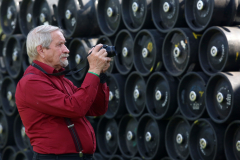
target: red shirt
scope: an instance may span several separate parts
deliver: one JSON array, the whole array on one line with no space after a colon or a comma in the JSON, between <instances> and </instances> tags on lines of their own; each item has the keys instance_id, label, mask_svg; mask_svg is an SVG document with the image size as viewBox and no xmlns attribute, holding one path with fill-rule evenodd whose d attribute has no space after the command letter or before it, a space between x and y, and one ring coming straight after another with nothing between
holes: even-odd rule
<instances>
[{"instance_id":1,"label":"red shirt","mask_svg":"<svg viewBox=\"0 0 240 160\"><path fill-rule=\"evenodd\" d=\"M96 116L103 115L107 110L108 105L109 89L105 83L101 85L99 77L91 73L87 73L85 79L80 88L75 87L72 82L62 76L55 76L47 75L33 66L29 66L25 72L23 78L18 82L15 95L16 103L22 122L25 127L25 131L29 138L35 152L43 154L58 154L77 153L72 137L65 121L64 117L70 118L75 127L83 148L83 153L88 154L94 154L96 147L96 140L94 131L89 121L84 116ZM48 73L54 73L58 72L53 68L45 64L38 61L33 61L43 68ZM64 69L58 70L63 71Z\"/></svg>"}]
</instances>

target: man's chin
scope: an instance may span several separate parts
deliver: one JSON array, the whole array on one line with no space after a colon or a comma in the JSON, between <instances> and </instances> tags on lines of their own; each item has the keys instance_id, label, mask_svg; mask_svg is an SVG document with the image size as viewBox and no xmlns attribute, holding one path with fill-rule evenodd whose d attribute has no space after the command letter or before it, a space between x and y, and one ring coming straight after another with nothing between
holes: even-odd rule
<instances>
[{"instance_id":1,"label":"man's chin","mask_svg":"<svg viewBox=\"0 0 240 160\"><path fill-rule=\"evenodd\" d=\"M68 65L69 64L65 65L64 64L63 68L66 68Z\"/></svg>"},{"instance_id":2,"label":"man's chin","mask_svg":"<svg viewBox=\"0 0 240 160\"><path fill-rule=\"evenodd\" d=\"M62 62L62 67L64 67L64 68L68 66L69 64L67 59L65 62Z\"/></svg>"},{"instance_id":3,"label":"man's chin","mask_svg":"<svg viewBox=\"0 0 240 160\"><path fill-rule=\"evenodd\" d=\"M68 62L67 64L64 64L64 68L68 66Z\"/></svg>"}]
</instances>

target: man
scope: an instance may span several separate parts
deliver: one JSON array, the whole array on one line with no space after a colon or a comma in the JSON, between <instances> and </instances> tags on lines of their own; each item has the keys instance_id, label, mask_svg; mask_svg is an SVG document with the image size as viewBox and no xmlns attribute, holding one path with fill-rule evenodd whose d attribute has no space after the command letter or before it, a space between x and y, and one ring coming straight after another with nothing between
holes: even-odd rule
<instances>
[{"instance_id":1,"label":"man","mask_svg":"<svg viewBox=\"0 0 240 160\"><path fill-rule=\"evenodd\" d=\"M109 93L109 89L104 81L104 77L100 80L99 75L103 74L109 68L110 64L111 58L107 57L107 53L105 49L101 49L102 44L96 45L91 51L93 52L88 56L89 68L88 72L80 88L75 87L71 82L62 75L58 76L52 74L61 73L68 64L69 51L65 44L65 39L62 30L57 27L48 25L42 25L29 32L26 43L28 56L33 60L32 65L27 68L22 78L18 83L15 94L17 107L25 129L26 133L30 139L34 152L34 160L54 159L69 160L75 159L82 160L91 160L96 148L96 141L94 131L90 123L84 116L96 116L103 115L107 110Z\"/></svg>"}]
</instances>

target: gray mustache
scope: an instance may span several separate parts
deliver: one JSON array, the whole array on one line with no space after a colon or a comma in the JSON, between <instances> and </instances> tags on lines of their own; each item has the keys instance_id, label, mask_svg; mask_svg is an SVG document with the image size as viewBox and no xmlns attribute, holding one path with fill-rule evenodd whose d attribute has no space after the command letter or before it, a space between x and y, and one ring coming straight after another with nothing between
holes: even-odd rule
<instances>
[{"instance_id":1,"label":"gray mustache","mask_svg":"<svg viewBox=\"0 0 240 160\"><path fill-rule=\"evenodd\" d=\"M59 57L62 58L70 57L69 56L69 54L63 54Z\"/></svg>"}]
</instances>

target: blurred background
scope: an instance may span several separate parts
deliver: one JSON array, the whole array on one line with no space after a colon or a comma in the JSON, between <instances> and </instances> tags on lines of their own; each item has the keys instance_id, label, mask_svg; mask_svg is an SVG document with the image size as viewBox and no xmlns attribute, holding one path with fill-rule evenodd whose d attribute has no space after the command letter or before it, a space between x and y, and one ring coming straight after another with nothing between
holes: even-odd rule
<instances>
[{"instance_id":1,"label":"blurred background","mask_svg":"<svg viewBox=\"0 0 240 160\"><path fill-rule=\"evenodd\" d=\"M240 0L0 0L0 20L1 26L0 39L0 152L2 160L31 160L33 155L32 147L18 113L15 102L15 92L17 83L26 69L31 64L26 51L26 38L29 31L33 28L40 25L55 25L64 30L68 48L70 49L69 66L65 69L73 69L76 65L78 70L89 63L83 59L94 45L100 43L116 47L117 54L113 59L107 73L107 83L110 88L108 110L105 115L98 117L87 117L95 131L97 142L97 147L94 160L216 160L240 160L240 154L240 64ZM80 87L88 68L84 68L81 72L65 77L72 81L76 86Z\"/></svg>"}]
</instances>

